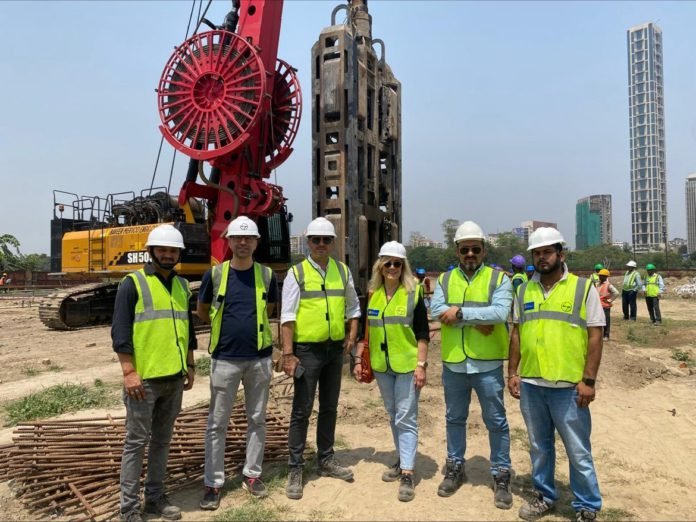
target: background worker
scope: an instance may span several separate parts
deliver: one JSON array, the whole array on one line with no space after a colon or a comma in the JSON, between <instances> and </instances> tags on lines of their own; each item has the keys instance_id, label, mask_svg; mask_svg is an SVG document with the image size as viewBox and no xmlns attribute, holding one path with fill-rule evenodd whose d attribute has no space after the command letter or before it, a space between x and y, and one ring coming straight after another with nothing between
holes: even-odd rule
<instances>
[{"instance_id":1,"label":"background worker","mask_svg":"<svg viewBox=\"0 0 696 522\"><path fill-rule=\"evenodd\" d=\"M620 295L618 290L613 286L609 280L610 273L607 269L603 268L598 271L599 282L597 288L603 310L605 317L605 324L603 332L603 340L610 340L610 318L611 308L614 300Z\"/></svg>"},{"instance_id":2,"label":"background worker","mask_svg":"<svg viewBox=\"0 0 696 522\"><path fill-rule=\"evenodd\" d=\"M626 264L627 270L624 275L622 290L622 302L623 320L629 320L636 321L637 313L637 293L642 287L642 281L640 275L636 269L637 265L635 261L631 260Z\"/></svg>"},{"instance_id":3,"label":"background worker","mask_svg":"<svg viewBox=\"0 0 696 522\"><path fill-rule=\"evenodd\" d=\"M7 292L6 284L7 278L7 273L5 272L4 271L0 277L0 292L8 293Z\"/></svg>"},{"instance_id":4,"label":"background worker","mask_svg":"<svg viewBox=\"0 0 696 522\"><path fill-rule=\"evenodd\" d=\"M426 308L420 291L413 278L403 245L395 241L389 241L381 247L378 259L373 266L369 287L370 296L367 308L368 322L368 348L364 342L359 343L356 350L357 362L354 368L354 376L359 379L361 372L360 358L364 349L369 349L371 363L390 421L390 426L398 458L395 464L381 476L384 482L400 481L398 500L406 502L415 498L414 470L418 440L418 403L420 391L426 383L427 355L429 336L429 327Z\"/></svg>"},{"instance_id":5,"label":"background worker","mask_svg":"<svg viewBox=\"0 0 696 522\"><path fill-rule=\"evenodd\" d=\"M647 275L645 283L642 288L642 289L645 294L645 299L651 321L653 325L657 326L661 325L660 296L664 291L664 284L663 279L660 275L656 273L656 268L654 264L650 263L646 265Z\"/></svg>"},{"instance_id":6,"label":"background worker","mask_svg":"<svg viewBox=\"0 0 696 522\"><path fill-rule=\"evenodd\" d=\"M204 495L200 503L201 509L214 510L219 507L221 490L225 481L225 445L229 421L240 383L243 384L247 420L246 451L242 487L255 497L265 497L269 493L261 478L266 435L266 411L272 374L272 358L273 342L269 319L278 297L277 282L272 270L254 261L253 256L260 237L256 223L244 215L229 222L226 234L233 258L215 266L203 276L197 306L198 315L202 322L211 323L209 352L211 356L210 385L211 396L205 443Z\"/></svg>"},{"instance_id":7,"label":"background worker","mask_svg":"<svg viewBox=\"0 0 696 522\"><path fill-rule=\"evenodd\" d=\"M597 263L594 267L594 271L590 276L590 280L596 288L599 284L600 279L599 278L599 271L605 268L603 264L599 263Z\"/></svg>"},{"instance_id":8,"label":"background worker","mask_svg":"<svg viewBox=\"0 0 696 522\"><path fill-rule=\"evenodd\" d=\"M513 274L511 279L511 283L514 291L516 293L519 286L528 280L528 278L525 272L526 260L522 255L516 254L518 255L513 256L509 261L511 265Z\"/></svg>"},{"instance_id":9,"label":"background worker","mask_svg":"<svg viewBox=\"0 0 696 522\"><path fill-rule=\"evenodd\" d=\"M429 308L430 304L431 285L430 280L426 275L426 270L423 268L417 268L415 272L416 279L417 279L423 290L423 299L426 307Z\"/></svg>"},{"instance_id":10,"label":"background worker","mask_svg":"<svg viewBox=\"0 0 696 522\"><path fill-rule=\"evenodd\" d=\"M443 365L442 381L444 386L446 411L447 455L445 477L438 489L438 495L445 497L453 495L465 480L466 427L472 390L476 392L482 411L483 420L489 433L490 451L490 470L493 480L495 506L501 509L508 509L513 505L510 490L510 437L504 402L503 360L508 357L508 332L506 323L512 302L512 285L505 274L483 264L486 255L485 234L477 224L466 220L456 231L454 239L460 263L459 267L441 275L436 285L430 313L441 320L441 341Z\"/></svg>"},{"instance_id":11,"label":"background worker","mask_svg":"<svg viewBox=\"0 0 696 522\"><path fill-rule=\"evenodd\" d=\"M336 236L335 229L328 219L320 217L309 223L305 233L310 254L306 259L289 270L283 284L281 322L283 349L283 369L288 376L294 376L294 393L288 438L289 456L289 475L285 493L289 499L301 499L303 494L302 471L308 426L318 386L319 390L319 409L317 421L317 457L319 474L348 481L353 481L353 472L339 464L334 455L335 430L344 354L350 353L355 345L360 307L352 276L347 266L331 257ZM346 320L349 325L346 336Z\"/></svg>"},{"instance_id":12,"label":"background worker","mask_svg":"<svg viewBox=\"0 0 696 522\"><path fill-rule=\"evenodd\" d=\"M141 269L128 275L122 280L116 295L111 332L114 350L118 356L124 378L123 400L126 407L126 432L120 473L120 518L127 522L141 522L139 490L145 448L149 442L144 511L169 520L181 519L181 510L170 502L164 492L164 483L170 444L175 420L181 408L183 391L192 389L194 379L193 351L197 347L189 303L191 294L187 280L176 275L175 268L185 248L182 234L170 224L163 224L150 231L146 245L151 260Z\"/></svg>"},{"instance_id":13,"label":"background worker","mask_svg":"<svg viewBox=\"0 0 696 522\"><path fill-rule=\"evenodd\" d=\"M528 432L534 491L534 499L520 508L519 515L523 520L535 520L552 510L559 497L555 481L555 430L560 434L568 457L570 469L570 487L574 496L571 506L575 509L577 522L595 521L602 503L590 445L591 421L589 406L595 397L595 385L602 352L602 329L604 318L597 291L588 279L580 278L568 272L563 251L564 238L557 229L541 226L529 236L529 246L538 275L521 287L515 299L513 331L511 337L508 370L508 388L513 397L521 400L520 407Z\"/></svg>"},{"instance_id":14,"label":"background worker","mask_svg":"<svg viewBox=\"0 0 696 522\"><path fill-rule=\"evenodd\" d=\"M535 269L534 265L527 265L526 269L525 270L527 277L528 280L531 280L535 273Z\"/></svg>"}]
</instances>

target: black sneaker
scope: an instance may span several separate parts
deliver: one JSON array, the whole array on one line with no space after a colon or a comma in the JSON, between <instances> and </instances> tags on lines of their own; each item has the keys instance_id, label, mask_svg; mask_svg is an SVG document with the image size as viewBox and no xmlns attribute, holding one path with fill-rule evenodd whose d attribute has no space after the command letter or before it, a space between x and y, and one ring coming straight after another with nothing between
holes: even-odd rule
<instances>
[{"instance_id":1,"label":"black sneaker","mask_svg":"<svg viewBox=\"0 0 696 522\"><path fill-rule=\"evenodd\" d=\"M265 485L262 481L260 477L254 478L244 476L242 484L242 487L252 495L256 497L261 498L268 496L268 491Z\"/></svg>"},{"instance_id":2,"label":"black sneaker","mask_svg":"<svg viewBox=\"0 0 696 522\"><path fill-rule=\"evenodd\" d=\"M576 522L592 522L596 521L597 517L597 513L592 511L586 510L581 510L576 512Z\"/></svg>"},{"instance_id":3,"label":"black sneaker","mask_svg":"<svg viewBox=\"0 0 696 522\"><path fill-rule=\"evenodd\" d=\"M335 478L350 482L354 480L353 472L348 468L341 466L334 457L331 457L319 465L319 474L322 476Z\"/></svg>"},{"instance_id":4,"label":"black sneaker","mask_svg":"<svg viewBox=\"0 0 696 522\"><path fill-rule=\"evenodd\" d=\"M543 499L543 496L540 492L534 491L534 499L520 507L518 514L520 518L530 521L535 520L550 512L553 508L554 504L548 502Z\"/></svg>"},{"instance_id":5,"label":"black sneaker","mask_svg":"<svg viewBox=\"0 0 696 522\"><path fill-rule=\"evenodd\" d=\"M510 482L511 476L509 470L505 469L499 469L496 476L493 477L494 481L494 503L497 508L502 509L511 509L513 501L510 488Z\"/></svg>"},{"instance_id":6,"label":"black sneaker","mask_svg":"<svg viewBox=\"0 0 696 522\"><path fill-rule=\"evenodd\" d=\"M442 497L448 497L453 495L465 481L466 477L464 469L464 463L455 461L452 459L447 459L445 473L445 477L438 487L438 495Z\"/></svg>"},{"instance_id":7,"label":"black sneaker","mask_svg":"<svg viewBox=\"0 0 696 522\"><path fill-rule=\"evenodd\" d=\"M215 510L219 508L220 502L220 497L221 497L219 488L209 487L206 486L203 498L202 499L199 504L200 509L205 510Z\"/></svg>"},{"instance_id":8,"label":"black sneaker","mask_svg":"<svg viewBox=\"0 0 696 522\"><path fill-rule=\"evenodd\" d=\"M382 475L382 481L387 482L393 482L399 480L402 475L400 465L400 461L398 461L393 465L386 471Z\"/></svg>"},{"instance_id":9,"label":"black sneaker","mask_svg":"<svg viewBox=\"0 0 696 522\"><path fill-rule=\"evenodd\" d=\"M288 481L286 487L286 494L287 498L297 500L302 498L303 494L303 473L302 468L292 468L289 470Z\"/></svg>"},{"instance_id":10,"label":"black sneaker","mask_svg":"<svg viewBox=\"0 0 696 522\"><path fill-rule=\"evenodd\" d=\"M415 491L414 478L413 474L404 474L402 473L400 477L400 484L398 494L398 500L404 502L408 502L412 500L415 496Z\"/></svg>"},{"instance_id":11,"label":"black sneaker","mask_svg":"<svg viewBox=\"0 0 696 522\"><path fill-rule=\"evenodd\" d=\"M142 516L139 510L135 509L124 513L120 513L119 518L121 522L143 522Z\"/></svg>"},{"instance_id":12,"label":"black sneaker","mask_svg":"<svg viewBox=\"0 0 696 522\"><path fill-rule=\"evenodd\" d=\"M171 504L167 496L163 494L159 497L155 499L149 499L145 501L144 509L144 513L155 514L167 520L179 520L182 516L180 508Z\"/></svg>"}]
</instances>

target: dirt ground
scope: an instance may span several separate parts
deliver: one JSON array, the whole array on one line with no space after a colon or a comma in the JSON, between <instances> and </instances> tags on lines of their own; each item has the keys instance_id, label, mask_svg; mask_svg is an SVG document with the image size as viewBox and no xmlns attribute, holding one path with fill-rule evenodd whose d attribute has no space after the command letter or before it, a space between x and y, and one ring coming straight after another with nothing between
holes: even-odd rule
<instances>
[{"instance_id":1,"label":"dirt ground","mask_svg":"<svg viewBox=\"0 0 696 522\"><path fill-rule=\"evenodd\" d=\"M671 357L677 349L696 360L696 300L683 300L669 296L661 301L665 326L656 329L648 323L646 305L640 300L637 324L621 321L620 305L614 307L612 340L606 343L597 388L597 398L593 405L593 451L604 501L603 520L696 520L696 510L692 496L696 478L696 377L694 370ZM514 506L509 512L494 508L488 468L488 439L476 399L472 403L469 425L466 471L469 481L452 497L445 499L436 496L446 451L443 392L440 380L439 343L436 336L430 346L428 383L421 396L419 420L420 426L416 497L410 504L397 501L398 483L383 483L379 476L394 457L388 422L376 384L360 385L346 376L340 401L337 434L337 457L355 470L355 482L350 484L309 474L302 501L288 501L282 487L274 488L264 503L286 520L517 520L517 510L528 496L531 480L526 431L516 400L506 396L512 443ZM29 301L5 299L0 302L0 403L4 404L45 387L66 382L92 384L96 378L116 385L120 380L120 368L110 348L110 331L105 327L73 332L48 331L38 320L36 307ZM215 515L198 509L201 484L194 484L189 488L173 493L172 498L184 508L184 520L209 520ZM568 469L562 446L558 443L557 479L563 494L556 513L544 520L566 520L574 517L569 505ZM0 484L0 520L35 520L12 494L7 484ZM202 402L209 397L207 378L198 378L193 390L185 394L185 406ZM247 493L232 487L223 498L222 509L243 505L249 501ZM0 443L11 442L12 428L0 428ZM108 410L80 412L79 416L104 416ZM123 414L123 407L115 407L107 413ZM207 334L198 336L202 346L207 346ZM313 443L313 429L308 439ZM205 356L205 349L197 357Z\"/></svg>"}]
</instances>

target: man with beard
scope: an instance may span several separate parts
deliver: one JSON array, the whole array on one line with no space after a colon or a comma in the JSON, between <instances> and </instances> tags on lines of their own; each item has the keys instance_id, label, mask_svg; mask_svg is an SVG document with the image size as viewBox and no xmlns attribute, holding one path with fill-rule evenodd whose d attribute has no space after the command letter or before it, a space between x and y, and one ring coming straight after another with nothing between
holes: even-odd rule
<instances>
[{"instance_id":1,"label":"man with beard","mask_svg":"<svg viewBox=\"0 0 696 522\"><path fill-rule=\"evenodd\" d=\"M482 411L483 420L489 433L490 449L490 471L493 478L494 505L501 509L511 509L512 503L510 488L510 437L503 396L504 388L503 361L508 355L508 333L506 321L512 304L512 286L507 274L482 264L486 254L485 235L481 228L473 221L466 221L457 229L454 239L460 265L438 277L431 305L431 315L441 320L441 342L443 365L442 381L444 386L446 410L447 456L444 479L438 487L438 496L448 497L454 494L465 480L466 427L472 390L476 392Z\"/></svg>"},{"instance_id":2,"label":"man with beard","mask_svg":"<svg viewBox=\"0 0 696 522\"><path fill-rule=\"evenodd\" d=\"M150 231L146 245L151 260L141 269L126 276L119 286L116 297L111 332L114 350L118 355L124 378L123 398L126 408L126 430L120 476L120 517L127 522L142 522L139 497L140 481L145 449L149 441L147 473L145 481L145 511L169 520L181 519L181 509L171 504L164 492L164 483L170 443L175 420L181 408L183 390L191 390L194 380L193 350L197 347L189 304L190 292L188 282L173 271L185 248L182 234L171 224L163 224Z\"/></svg>"},{"instance_id":3,"label":"man with beard","mask_svg":"<svg viewBox=\"0 0 696 522\"><path fill-rule=\"evenodd\" d=\"M605 320L597 290L589 279L580 278L568 272L563 251L564 238L555 228L540 227L530 235L528 251L532 252L536 275L520 287L515 303L508 369L508 388L513 397L521 400L521 411L528 431L534 490L534 499L520 508L519 517L525 520L535 520L553 509L559 496L554 480L555 464L555 430L559 432L568 457L570 468L570 486L574 496L572 503L578 522L595 520L602 503L591 451L590 437L591 429L590 404L595 398L595 385L602 352L602 331Z\"/></svg>"}]
</instances>

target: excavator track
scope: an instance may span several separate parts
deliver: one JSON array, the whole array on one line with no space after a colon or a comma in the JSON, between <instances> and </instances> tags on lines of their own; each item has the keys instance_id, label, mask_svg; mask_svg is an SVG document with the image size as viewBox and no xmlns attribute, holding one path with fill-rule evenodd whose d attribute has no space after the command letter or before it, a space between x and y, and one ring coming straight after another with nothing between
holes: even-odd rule
<instances>
[{"instance_id":1,"label":"excavator track","mask_svg":"<svg viewBox=\"0 0 696 522\"><path fill-rule=\"evenodd\" d=\"M47 296L39 303L39 316L41 320L48 328L58 330L73 330L101 326L110 324L112 320L115 299L119 282L108 282L106 283L91 283L63 289ZM200 285L200 281L190 282L190 288L192 292L191 305L194 309ZM205 331L205 326L197 324L197 319L194 315L194 323L198 331L200 325Z\"/></svg>"},{"instance_id":2,"label":"excavator track","mask_svg":"<svg viewBox=\"0 0 696 522\"><path fill-rule=\"evenodd\" d=\"M42 322L49 328L59 330L72 330L110 324L112 317L115 297L118 286L118 282L108 282L106 283L90 283L60 290L44 298L39 305L39 316Z\"/></svg>"}]
</instances>

